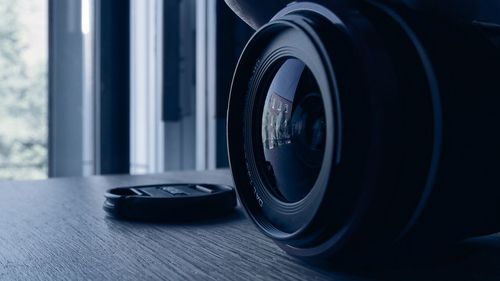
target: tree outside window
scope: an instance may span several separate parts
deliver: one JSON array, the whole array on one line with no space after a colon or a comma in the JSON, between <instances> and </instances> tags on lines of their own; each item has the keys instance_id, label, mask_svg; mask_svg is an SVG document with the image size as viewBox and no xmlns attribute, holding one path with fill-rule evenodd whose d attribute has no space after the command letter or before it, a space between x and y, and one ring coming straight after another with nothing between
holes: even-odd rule
<instances>
[{"instance_id":1,"label":"tree outside window","mask_svg":"<svg viewBox=\"0 0 500 281\"><path fill-rule=\"evenodd\" d=\"M48 156L47 149L48 138L47 71L47 33L48 27L47 2L39 0L0 0L0 179L34 179L47 177Z\"/></svg>"}]
</instances>

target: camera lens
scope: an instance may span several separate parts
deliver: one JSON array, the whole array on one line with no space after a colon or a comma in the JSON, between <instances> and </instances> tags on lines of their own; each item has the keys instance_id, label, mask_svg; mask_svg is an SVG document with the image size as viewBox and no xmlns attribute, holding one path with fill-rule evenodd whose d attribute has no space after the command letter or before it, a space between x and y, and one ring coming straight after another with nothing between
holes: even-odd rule
<instances>
[{"instance_id":1,"label":"camera lens","mask_svg":"<svg viewBox=\"0 0 500 281\"><path fill-rule=\"evenodd\" d=\"M245 48L235 72L228 109L227 129L228 151L232 174L242 205L258 228L288 253L302 257L354 257L379 258L381 253L399 249L415 251L498 230L498 171L500 167L500 136L495 129L500 118L499 103L500 56L494 45L473 26L453 25L419 16L409 11L383 5L368 4L364 5L341 1L325 1L318 3L298 1L289 5L256 32Z\"/></svg>"},{"instance_id":2,"label":"camera lens","mask_svg":"<svg viewBox=\"0 0 500 281\"><path fill-rule=\"evenodd\" d=\"M265 96L262 111L261 138L263 163L261 172L276 197L287 202L296 202L305 197L312 187L317 179L323 158L326 137L325 116L323 103L317 82L308 67L300 60L293 58L288 58L280 67L272 80ZM253 134L258 136L259 132Z\"/></svg>"}]
</instances>

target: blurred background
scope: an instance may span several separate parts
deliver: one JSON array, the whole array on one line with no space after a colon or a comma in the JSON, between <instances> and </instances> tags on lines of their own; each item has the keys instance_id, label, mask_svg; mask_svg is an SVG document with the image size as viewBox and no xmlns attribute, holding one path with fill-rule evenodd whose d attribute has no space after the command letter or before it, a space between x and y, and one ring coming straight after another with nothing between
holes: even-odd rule
<instances>
[{"instance_id":1,"label":"blurred background","mask_svg":"<svg viewBox=\"0 0 500 281\"><path fill-rule=\"evenodd\" d=\"M0 0L0 180L18 180L68 176L85 176L97 174L133 174L156 173L170 170L223 168L228 166L225 130L226 107L232 75L240 53L252 33L251 29L238 19L221 0Z\"/></svg>"}]
</instances>

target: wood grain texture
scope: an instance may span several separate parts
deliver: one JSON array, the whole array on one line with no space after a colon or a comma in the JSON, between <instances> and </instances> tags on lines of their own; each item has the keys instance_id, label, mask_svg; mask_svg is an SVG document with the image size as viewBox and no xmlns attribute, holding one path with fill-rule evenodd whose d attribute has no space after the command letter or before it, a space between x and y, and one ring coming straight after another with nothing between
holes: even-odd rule
<instances>
[{"instance_id":1,"label":"wood grain texture","mask_svg":"<svg viewBox=\"0 0 500 281\"><path fill-rule=\"evenodd\" d=\"M346 272L332 270L329 266L305 263L287 255L257 230L240 209L225 218L193 224L154 224L119 221L107 217L102 209L104 191L110 187L176 182L205 182L231 184L230 172L224 171L184 172L142 176L102 176L83 178L50 179L42 181L10 182L0 183L0 280L500 280L500 240L494 236L475 240L464 244L459 256L431 266L419 266L378 270Z\"/></svg>"}]
</instances>

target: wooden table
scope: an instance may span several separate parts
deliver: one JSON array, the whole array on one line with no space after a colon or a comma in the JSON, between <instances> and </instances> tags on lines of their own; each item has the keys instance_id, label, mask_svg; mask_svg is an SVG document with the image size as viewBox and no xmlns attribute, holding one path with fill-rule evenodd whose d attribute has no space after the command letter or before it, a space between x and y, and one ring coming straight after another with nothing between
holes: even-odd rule
<instances>
[{"instance_id":1,"label":"wooden table","mask_svg":"<svg viewBox=\"0 0 500 281\"><path fill-rule=\"evenodd\" d=\"M84 178L66 178L38 181L6 182L0 183L0 280L273 280L479 280L500 280L500 239L493 236L465 243L450 258L436 264L398 268L342 271L333 269L326 265L305 263L287 255L256 229L239 208L231 215L225 218L194 224L156 224L118 221L107 217L102 209L104 191L110 187L161 183L193 181L232 184L228 170L205 172L181 172L142 176L100 176Z\"/></svg>"}]
</instances>

